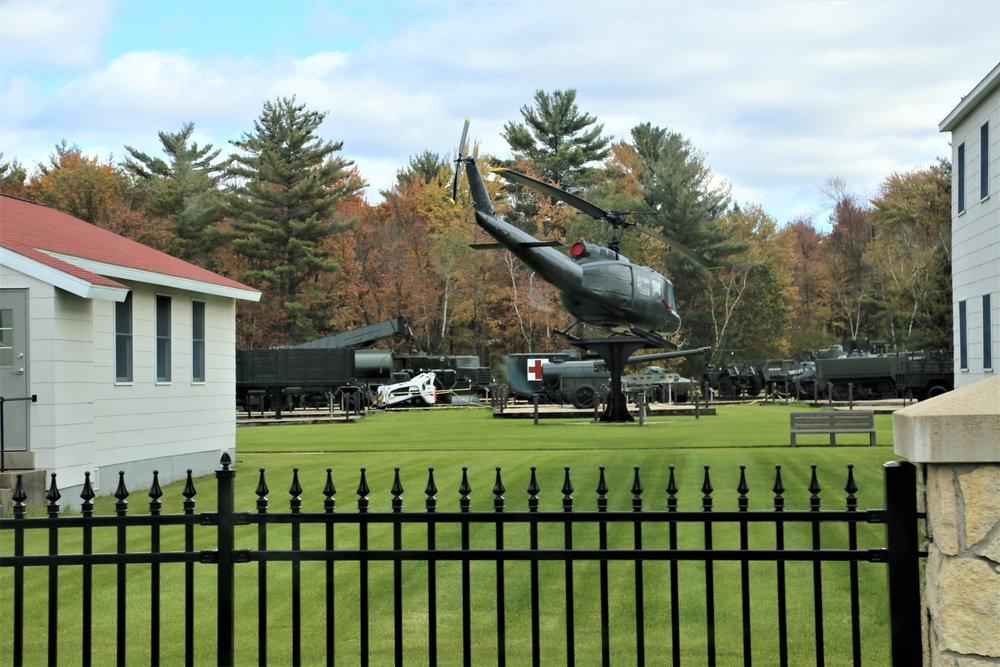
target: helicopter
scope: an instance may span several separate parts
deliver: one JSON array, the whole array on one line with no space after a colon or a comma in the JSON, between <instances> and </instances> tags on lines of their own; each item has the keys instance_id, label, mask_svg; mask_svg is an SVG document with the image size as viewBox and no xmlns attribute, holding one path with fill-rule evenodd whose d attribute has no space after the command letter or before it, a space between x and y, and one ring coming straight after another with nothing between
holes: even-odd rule
<instances>
[{"instance_id":1,"label":"helicopter","mask_svg":"<svg viewBox=\"0 0 1000 667\"><path fill-rule=\"evenodd\" d=\"M530 187L567 204L598 220L604 221L611 227L611 237L606 247L580 239L570 246L569 257L555 248L567 245L558 241L542 241L497 217L480 172L473 158L463 154L469 127L467 118L459 148L451 199L456 197L461 165L465 165L473 201L476 223L496 242L471 245L475 249L505 248L558 290L563 308L576 321L560 333L571 341L580 339L568 333L578 325L583 324L637 337L654 347L679 347L665 337L677 333L681 324L671 281L653 269L630 262L620 251L621 232L631 226L679 250L701 265L708 267L710 263L675 239L628 221L626 216L635 212L607 211L569 192L511 169L499 168L491 170L504 179Z\"/></svg>"}]
</instances>

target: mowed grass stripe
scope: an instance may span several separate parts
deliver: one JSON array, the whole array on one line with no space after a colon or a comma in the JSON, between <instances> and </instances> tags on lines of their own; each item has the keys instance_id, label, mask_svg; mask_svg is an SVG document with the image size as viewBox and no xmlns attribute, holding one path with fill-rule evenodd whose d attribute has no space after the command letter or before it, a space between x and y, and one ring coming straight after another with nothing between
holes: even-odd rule
<instances>
[{"instance_id":1,"label":"mowed grass stripe","mask_svg":"<svg viewBox=\"0 0 1000 667\"><path fill-rule=\"evenodd\" d=\"M741 465L745 465L750 509L772 509L775 465L780 463L786 509L808 509L812 464L816 464L823 509L844 509L848 463L853 465L860 509L883 506L881 464L894 459L887 419L877 419L880 446L871 448L862 435L856 446L819 446L787 447L788 410L783 405L722 407L716 417L673 418L663 423L608 425L573 420L536 426L529 420L498 420L477 409L379 413L353 424L237 429L236 510L254 512L261 467L265 469L270 513L288 513L293 469L298 468L304 512L322 512L326 469L331 468L338 513L356 513L361 467L366 468L371 512L390 511L395 467L400 467L405 512L424 512L429 467L434 467L438 512L458 512L463 467L467 468L473 512L493 512L496 467L500 465L507 511L526 511L531 470L534 465L542 511L561 511L566 466L570 466L574 510L596 510L600 466L604 466L610 511L631 512L635 466L639 466L644 510L666 510L669 466L674 465L679 509L701 511L705 468L708 464L715 510L736 510ZM743 664L739 563L714 564L718 664ZM679 562L682 658L693 665L706 662L705 562ZM573 564L576 664L599 664L601 652L597 561ZM846 562L822 565L827 664L850 663L850 620ZM777 653L776 563L750 563L754 662L771 665ZM669 563L647 561L643 566L647 663L656 665L670 653ZM609 606L613 663L635 663L634 562L612 560ZM814 663L812 564L787 562L791 663ZM564 563L543 561L540 565L543 664L566 663ZM886 578L884 565L861 563L863 650L868 665L887 662ZM496 562L472 562L473 662L496 663ZM461 563L437 563L438 647L441 665L461 663ZM427 664L427 563L403 563L404 643L407 664ZM337 662L358 664L360 564L340 561L335 566ZM506 563L507 664L531 662L528 563ZM393 565L380 561L368 565L373 665L392 663ZM273 665L290 662L290 563L270 563L267 570L269 659ZM324 563L302 563L304 662L317 665L326 659L322 638L328 612L323 597ZM237 663L257 662L258 565L246 564L237 566ZM163 566L163 664L182 664L182 566ZM79 567L60 573L60 661L74 663L79 652ZM114 567L95 567L97 663L114 661ZM196 610L199 662L214 661L214 571L197 565ZM129 566L129 628L133 638L148 635L149 566ZM42 614L47 607L47 570L30 570L25 606ZM215 479L196 479L198 512L215 511ZM679 524L679 547L697 549L704 545L703 524ZM633 525L608 524L609 544L612 549L631 549ZM738 525L713 526L714 548L739 548ZM495 543L495 523L470 525L474 549L488 549ZM26 655L44 660L47 629L38 623L27 638ZM785 527L787 548L809 548L810 526L806 524ZM540 548L562 548L563 525L539 525ZM774 525L750 524L751 548L772 548ZM847 526L822 524L823 547L846 547ZM528 524L504 526L507 548L528 548ZM667 548L667 527L644 523L644 547ZM128 480L132 513L146 513L145 480ZM359 528L345 524L334 529L337 548L357 548ZM882 546L885 527L858 525L860 546ZM426 546L425 526L404 524L403 548ZM596 548L596 525L574 527L575 548ZM323 527L302 526L302 548L324 549ZM390 525L370 526L370 547L392 548ZM456 526L438 527L438 548L458 548L461 530ZM182 483L164 487L164 512L180 512ZM269 547L289 548L289 526L268 526ZM237 529L237 548L256 549L256 525ZM149 662L148 643L132 640L128 662ZM129 549L148 549L149 529L129 530ZM182 530L163 530L164 550L182 549ZM113 530L95 535L96 550L115 550ZM28 551L46 552L48 536L39 532L29 538ZM10 655L10 625L0 623L0 654ZM212 527L200 527L197 548L213 549ZM61 549L78 549L79 531L60 534ZM114 513L114 498L99 498L98 513ZM0 586L11 591L11 570L2 569ZM0 554L10 553L10 541L5 539Z\"/></svg>"}]
</instances>

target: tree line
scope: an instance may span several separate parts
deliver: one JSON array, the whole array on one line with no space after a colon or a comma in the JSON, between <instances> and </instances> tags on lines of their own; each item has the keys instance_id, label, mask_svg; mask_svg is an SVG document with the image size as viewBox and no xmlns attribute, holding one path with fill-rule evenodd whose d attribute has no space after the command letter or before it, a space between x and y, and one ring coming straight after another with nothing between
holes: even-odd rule
<instances>
[{"instance_id":1,"label":"tree line","mask_svg":"<svg viewBox=\"0 0 1000 667\"><path fill-rule=\"evenodd\" d=\"M257 349L298 343L402 315L417 335L413 344L424 354L473 354L499 369L508 353L551 351L568 347L557 331L570 324L555 291L505 251L474 251L469 243L485 241L475 223L468 189L459 187L453 200L454 155L427 151L410 157L378 204L364 200L365 178L343 153L343 144L317 135L326 114L308 108L293 97L266 101L252 128L230 143L231 153L193 142L194 123L158 133L163 155L149 155L127 145L125 159L103 161L64 141L31 172L16 159L0 160L0 191L44 204L262 290L262 302L237 304L237 346ZM799 358L803 349L818 349L845 338L884 340L894 349L951 355L951 171L949 161L886 176L875 196L864 198L835 177L822 186L831 206L825 232L811 218L777 222L760 203L734 201L729 186L711 173L704 154L679 132L644 122L632 128L629 139L614 141L595 117L580 110L573 89L538 92L502 130L513 157L502 159L471 150L485 176L496 166L510 167L565 188L607 210L644 211L642 225L670 234L713 262L707 270L649 236L626 234L622 254L671 278L684 323L678 339L689 346L711 346L715 360L725 349L742 349L747 357ZM544 240L606 242L608 231L597 221L536 192L486 178L498 215Z\"/></svg>"}]
</instances>

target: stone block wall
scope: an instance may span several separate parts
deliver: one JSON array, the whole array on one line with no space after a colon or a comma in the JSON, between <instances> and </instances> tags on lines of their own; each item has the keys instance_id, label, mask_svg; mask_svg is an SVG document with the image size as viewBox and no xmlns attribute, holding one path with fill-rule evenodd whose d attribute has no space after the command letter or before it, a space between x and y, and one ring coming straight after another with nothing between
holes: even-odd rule
<instances>
[{"instance_id":1,"label":"stone block wall","mask_svg":"<svg viewBox=\"0 0 1000 667\"><path fill-rule=\"evenodd\" d=\"M921 507L926 513L923 547L928 553L924 568L922 589L924 664L945 667L971 667L1000 664L1000 375L900 410L894 415L895 452L920 466L922 472Z\"/></svg>"}]
</instances>

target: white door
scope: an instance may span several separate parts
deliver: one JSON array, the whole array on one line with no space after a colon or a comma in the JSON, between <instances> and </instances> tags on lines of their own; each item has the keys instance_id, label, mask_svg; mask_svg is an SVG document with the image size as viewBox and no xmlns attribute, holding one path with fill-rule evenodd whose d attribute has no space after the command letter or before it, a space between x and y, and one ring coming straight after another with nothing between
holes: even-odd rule
<instances>
[{"instance_id":1,"label":"white door","mask_svg":"<svg viewBox=\"0 0 1000 667\"><path fill-rule=\"evenodd\" d=\"M27 308L27 290L0 290L0 394L3 398L2 407L4 453L29 451L28 425L30 389L28 367Z\"/></svg>"}]
</instances>

